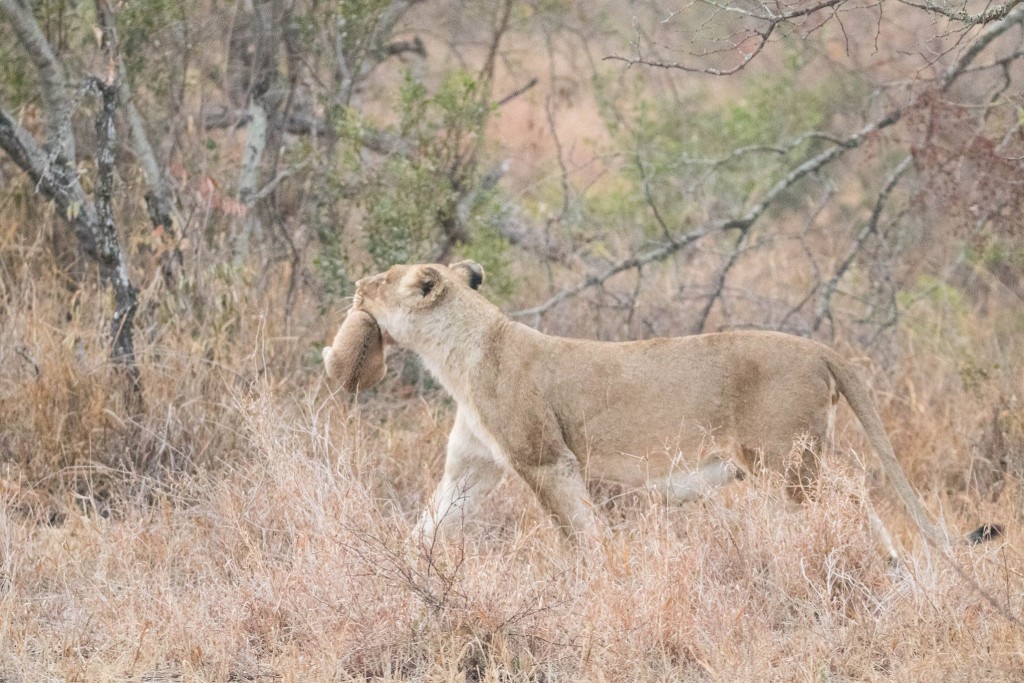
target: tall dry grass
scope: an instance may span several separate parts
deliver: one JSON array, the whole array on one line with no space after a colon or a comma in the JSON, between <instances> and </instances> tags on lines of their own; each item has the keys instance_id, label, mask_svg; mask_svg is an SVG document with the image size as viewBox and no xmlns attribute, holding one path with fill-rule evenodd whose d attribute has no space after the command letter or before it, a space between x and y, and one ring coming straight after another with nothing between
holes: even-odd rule
<instances>
[{"instance_id":1,"label":"tall dry grass","mask_svg":"<svg viewBox=\"0 0 1024 683\"><path fill-rule=\"evenodd\" d=\"M425 550L406 538L439 473L452 408L437 391L409 395L394 376L374 394L353 399L327 388L314 354L331 325L308 300L285 316L271 295L244 300L244 283L203 284L209 299L239 302L211 317L203 334L168 318L141 335L140 360L147 401L143 414L128 415L104 356L102 305L83 295L70 321L52 293L6 308L0 355L0 450L0 680L687 680L1019 680L1024 674L1022 628L1004 616L1021 613L1024 563L1020 548L1017 464L998 465L984 438L1014 370L994 371L981 325L963 327L963 343L989 374L972 378L948 340L910 326L899 338L904 361L885 370L860 357L904 465L932 509L956 532L990 520L1007 524L1007 536L989 545L957 547L950 559L923 545L882 482L862 475L858 461L876 471L858 430L843 411L837 427L837 453L826 458L817 496L795 509L770 478L737 483L697 504L677 507L616 491L594 490L610 532L602 558L584 565L570 556L524 486L511 479L498 488L462 532ZM904 549L902 566L890 568L866 522L863 500L869 493ZM987 465L1000 482L999 496L979 496L978 475ZM1019 368L1017 349L1003 346L1005 368ZM921 310L919 321L936 320L934 311Z\"/></svg>"},{"instance_id":2,"label":"tall dry grass","mask_svg":"<svg viewBox=\"0 0 1024 683\"><path fill-rule=\"evenodd\" d=\"M827 459L817 498L799 510L791 509L773 481L759 480L736 485L698 505L669 509L653 501L617 509L604 561L582 566L567 555L521 485L509 481L486 504L481 523L426 550L406 543L406 534L426 491L422 449L440 447L441 432L424 406L394 433L383 432L351 405L329 398L282 396L260 383L226 399L239 418L238 437L246 456L215 471L198 471L154 487L146 502L121 501L108 517L82 509L57 525L41 523L8 504L0 517L3 580L0 669L7 680L177 680L357 680L371 677L432 680L644 680L1014 680L1023 673L1021 629L994 612L974 584L1018 614L1023 565L1014 528L1002 543L956 550L957 569L900 528L908 549L902 567L889 568L864 521L864 480L838 458ZM136 488L145 488L144 475L127 473Z\"/></svg>"}]
</instances>

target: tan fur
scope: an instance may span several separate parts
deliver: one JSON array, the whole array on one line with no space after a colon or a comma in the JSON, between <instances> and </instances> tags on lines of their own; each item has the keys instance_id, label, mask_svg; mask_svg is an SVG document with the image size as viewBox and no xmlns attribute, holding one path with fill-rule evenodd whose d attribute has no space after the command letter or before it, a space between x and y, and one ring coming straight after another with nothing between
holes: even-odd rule
<instances>
[{"instance_id":1,"label":"tan fur","mask_svg":"<svg viewBox=\"0 0 1024 683\"><path fill-rule=\"evenodd\" d=\"M488 490L509 469L522 476L570 539L596 530L583 476L657 488L672 500L687 500L736 477L738 471L775 470L787 476L791 493L799 499L818 472L815 451L824 441L831 407L844 394L864 428L893 486L921 529L935 540L941 539L897 461L868 391L845 360L826 346L804 338L773 332L734 332L620 343L597 342L548 336L509 319L467 284L483 281L479 265L402 265L357 283L357 306L371 315L395 343L415 351L458 403L442 481L419 527L420 536L431 537L441 522L462 512L464 504Z\"/></svg>"},{"instance_id":2,"label":"tan fur","mask_svg":"<svg viewBox=\"0 0 1024 683\"><path fill-rule=\"evenodd\" d=\"M331 347L325 347L322 352L326 372L333 382L340 385L347 391L352 393L372 386L381 380L386 372L381 331L373 317L363 311L351 309L335 336Z\"/></svg>"}]
</instances>

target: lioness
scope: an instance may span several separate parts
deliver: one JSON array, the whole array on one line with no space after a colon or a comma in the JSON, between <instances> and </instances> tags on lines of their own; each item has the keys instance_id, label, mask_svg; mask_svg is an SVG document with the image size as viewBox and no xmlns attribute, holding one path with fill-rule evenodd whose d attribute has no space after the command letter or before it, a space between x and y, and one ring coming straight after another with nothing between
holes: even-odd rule
<instances>
[{"instance_id":1,"label":"lioness","mask_svg":"<svg viewBox=\"0 0 1024 683\"><path fill-rule=\"evenodd\" d=\"M357 282L353 307L369 314L378 323L386 342L413 350L458 403L448 444L444 475L416 531L421 538L432 538L438 526L490 489L508 468L523 478L569 539L578 544L597 529L583 476L654 488L671 500L686 501L735 478L739 472L766 468L786 474L789 492L798 500L817 474L816 448L824 442L830 410L842 393L860 421L895 490L921 530L934 541L944 542L896 459L870 395L849 364L830 348L808 339L780 333L744 331L619 343L552 337L511 320L476 291L484 280L484 269L472 260L450 265L400 265Z\"/></svg>"}]
</instances>

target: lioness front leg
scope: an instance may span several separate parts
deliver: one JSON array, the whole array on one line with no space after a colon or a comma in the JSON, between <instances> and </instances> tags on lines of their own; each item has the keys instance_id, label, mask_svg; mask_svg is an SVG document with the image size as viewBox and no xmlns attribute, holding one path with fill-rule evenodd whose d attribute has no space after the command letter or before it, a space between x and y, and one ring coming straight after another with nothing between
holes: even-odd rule
<instances>
[{"instance_id":1,"label":"lioness front leg","mask_svg":"<svg viewBox=\"0 0 1024 683\"><path fill-rule=\"evenodd\" d=\"M534 464L525 459L513 461L513 467L535 493L544 509L551 515L564 536L576 550L595 550L599 539L598 525L580 469L578 459L566 448L550 462Z\"/></svg>"},{"instance_id":2,"label":"lioness front leg","mask_svg":"<svg viewBox=\"0 0 1024 683\"><path fill-rule=\"evenodd\" d=\"M414 538L423 543L431 543L451 520L460 519L467 505L473 505L497 484L503 473L503 468L493 458L488 448L468 427L461 413L457 413L454 426L448 441L444 474L435 491L430 505L424 512L413 533Z\"/></svg>"}]
</instances>

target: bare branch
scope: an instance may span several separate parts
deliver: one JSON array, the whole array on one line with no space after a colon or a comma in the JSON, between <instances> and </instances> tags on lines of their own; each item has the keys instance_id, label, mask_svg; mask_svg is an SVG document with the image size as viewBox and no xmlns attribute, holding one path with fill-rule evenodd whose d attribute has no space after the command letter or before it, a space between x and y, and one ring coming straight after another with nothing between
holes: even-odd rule
<instances>
[{"instance_id":1,"label":"bare branch","mask_svg":"<svg viewBox=\"0 0 1024 683\"><path fill-rule=\"evenodd\" d=\"M252 115L248 109L232 109L222 106L218 111L204 113L200 117L203 122L203 127L208 130L213 130L227 128L241 128L249 125L252 121ZM286 132L296 135L311 135L318 136L327 133L327 126L324 121L301 112L292 112L280 123Z\"/></svg>"},{"instance_id":2,"label":"bare branch","mask_svg":"<svg viewBox=\"0 0 1024 683\"><path fill-rule=\"evenodd\" d=\"M876 233L881 215L890 195L900 180L912 164L912 156L907 155L898 165L881 190L873 208L869 221L860 232L841 263L827 283L819 299L811 329L816 332L827 317L831 321L831 300L837 288L839 282L852 264L864 245L868 237Z\"/></svg>"},{"instance_id":3,"label":"bare branch","mask_svg":"<svg viewBox=\"0 0 1024 683\"><path fill-rule=\"evenodd\" d=\"M663 243L658 247L638 256L623 260L607 269L598 275L588 277L581 283L567 290L562 290L539 306L510 313L514 317L539 317L561 303L591 288L600 286L619 273L633 269L638 269L648 264L661 261L708 235L725 229L721 223L710 228L694 230L680 237Z\"/></svg>"},{"instance_id":4,"label":"bare branch","mask_svg":"<svg viewBox=\"0 0 1024 683\"><path fill-rule=\"evenodd\" d=\"M288 178L309 165L310 161L306 160L295 165L278 173L257 192L252 197L254 203L262 200L270 196L282 181Z\"/></svg>"},{"instance_id":5,"label":"bare branch","mask_svg":"<svg viewBox=\"0 0 1024 683\"><path fill-rule=\"evenodd\" d=\"M100 264L106 278L113 286L115 298L115 309L111 321L112 355L113 361L127 370L131 382L133 409L141 407L141 387L138 369L135 360L133 336L133 322L137 307L137 292L128 275L126 260L118 242L112 206L116 136L114 122L119 88L118 84L108 84L93 78L93 86L101 97L101 107L96 119L97 147L97 180L94 195L96 208L97 228L102 258Z\"/></svg>"},{"instance_id":6,"label":"bare branch","mask_svg":"<svg viewBox=\"0 0 1024 683\"><path fill-rule=\"evenodd\" d=\"M531 89L539 83L539 79L533 76L526 84L515 90L494 103L494 107L500 107L518 97Z\"/></svg>"},{"instance_id":7,"label":"bare branch","mask_svg":"<svg viewBox=\"0 0 1024 683\"><path fill-rule=\"evenodd\" d=\"M368 150L381 155L407 153L409 143L396 134L378 130L366 124L360 131L360 144ZM254 119L250 110L222 108L217 111L200 116L206 129L211 130L226 128L242 128L250 125ZM322 120L300 112L291 112L282 123L284 131L291 134L320 136L328 132L328 125Z\"/></svg>"},{"instance_id":8,"label":"bare branch","mask_svg":"<svg viewBox=\"0 0 1024 683\"><path fill-rule=\"evenodd\" d=\"M69 221L82 241L86 252L90 257L99 258L97 247L92 238L90 227L95 221L94 208L83 192L76 176L63 159L53 160L31 134L18 124L15 119L4 111L0 111L0 147L9 155L16 165L29 175L39 192L56 204L58 209Z\"/></svg>"},{"instance_id":9,"label":"bare branch","mask_svg":"<svg viewBox=\"0 0 1024 683\"><path fill-rule=\"evenodd\" d=\"M718 158L707 158L685 157L679 160L682 165L723 166L744 156L754 154L765 154L769 153L783 156L788 154L798 147L811 140L818 140L837 145L843 145L842 139L833 134L819 131L807 131L788 141L783 145L774 145L758 144L739 147L732 150L726 155Z\"/></svg>"},{"instance_id":10,"label":"bare branch","mask_svg":"<svg viewBox=\"0 0 1024 683\"><path fill-rule=\"evenodd\" d=\"M974 25L985 24L1003 19L1009 14L1012 9L1020 4L1022 0L1011 0L1003 5L992 7L978 14L972 15L964 9L958 10L952 10L930 1L923 3L917 3L910 0L900 0L901 3L927 12L936 13L963 24Z\"/></svg>"},{"instance_id":11,"label":"bare branch","mask_svg":"<svg viewBox=\"0 0 1024 683\"><path fill-rule=\"evenodd\" d=\"M747 237L751 233L747 230L742 230L736 240L726 263L719 271L715 285L704 306L694 326L694 333L700 333L704 331L710 313L716 302L721 296L729 273L737 261Z\"/></svg>"},{"instance_id":12,"label":"bare branch","mask_svg":"<svg viewBox=\"0 0 1024 683\"><path fill-rule=\"evenodd\" d=\"M510 28L514 0L505 0L492 31L487 54L478 76L480 105L485 114L473 122L473 126L464 131L472 135L463 145L460 141L462 131L456 126L453 159L447 163L447 176L452 189L451 201L441 211L438 222L442 233L439 245L434 253L436 261L445 262L456 245L470 242L469 220L473 209L481 194L493 188L508 169L508 162L502 162L481 178L475 178L479 167L482 134L487 118L487 107L490 103L495 68L502 40ZM523 91L533 86L528 84Z\"/></svg>"},{"instance_id":13,"label":"bare branch","mask_svg":"<svg viewBox=\"0 0 1024 683\"><path fill-rule=\"evenodd\" d=\"M1014 26L1024 21L1024 5L1013 3L1007 5L1017 5L1013 9L1005 14L1004 18L994 25L988 27L982 32L977 37L957 60L947 68L940 81L940 86L943 91L947 90L952 84L974 60L977 56L989 46L991 42Z\"/></svg>"},{"instance_id":14,"label":"bare branch","mask_svg":"<svg viewBox=\"0 0 1024 683\"><path fill-rule=\"evenodd\" d=\"M114 65L118 87L118 101L125 114L125 119L128 124L132 140L132 146L150 191L154 198L151 204L150 211L153 224L168 229L172 227L171 213L173 209L173 201L145 129L144 120L136 107L127 78L127 71L120 53L113 19L107 0L96 0L97 19L103 35L104 48Z\"/></svg>"},{"instance_id":15,"label":"bare branch","mask_svg":"<svg viewBox=\"0 0 1024 683\"><path fill-rule=\"evenodd\" d=\"M99 79L93 79L92 84L101 98L101 107L96 119L97 148L96 157L97 172L95 192L95 203L97 220L104 233L114 234L114 223L112 205L114 170L114 151L115 143L114 114L116 110L116 85L102 83Z\"/></svg>"},{"instance_id":16,"label":"bare branch","mask_svg":"<svg viewBox=\"0 0 1024 683\"><path fill-rule=\"evenodd\" d=\"M727 228L748 229L779 196L802 178L821 169L847 152L860 146L867 137L899 121L902 115L902 110L896 109L875 123L869 124L856 133L843 140L837 140L834 146L805 161L791 170L770 189L762 197L743 217L729 222Z\"/></svg>"},{"instance_id":17,"label":"bare branch","mask_svg":"<svg viewBox=\"0 0 1024 683\"><path fill-rule=\"evenodd\" d=\"M713 0L702 0L703 4L714 7L722 11L729 12L764 21L778 23L798 18L802 18L816 13L824 9L836 7L847 0L827 0L814 5L776 14L772 12L771 7L766 3L761 3L762 14L745 9L739 6L728 4L722 4Z\"/></svg>"},{"instance_id":18,"label":"bare branch","mask_svg":"<svg viewBox=\"0 0 1024 683\"><path fill-rule=\"evenodd\" d=\"M724 5L710 0L704 0L704 4L714 7L721 11L737 14L766 23L765 28L748 30L748 37L756 36L757 42L749 51L744 51L743 56L739 63L729 68L702 67L689 65L678 62L667 62L643 57L639 37L635 45L636 57L626 57L619 55L607 55L602 60L622 61L628 66L641 65L656 68L673 69L716 76L730 76L742 70L761 53L775 30L779 25L792 20L806 17L826 9L834 9L847 0L828 0L803 8L775 14L766 3L760 6L764 13L759 13L729 4ZM734 49L740 49L742 42L733 44Z\"/></svg>"},{"instance_id":19,"label":"bare branch","mask_svg":"<svg viewBox=\"0 0 1024 683\"><path fill-rule=\"evenodd\" d=\"M176 212L174 198L147 134L145 121L135 105L125 66L120 54L113 18L107 0L96 0L96 8L99 27L102 32L104 49L116 74L118 101L128 125L133 151L143 173L148 189L145 199L152 227L162 229L175 244L167 253L161 267L166 280L176 279L176 274L182 260L182 255L178 246L179 238L175 223Z\"/></svg>"},{"instance_id":20,"label":"bare branch","mask_svg":"<svg viewBox=\"0 0 1024 683\"><path fill-rule=\"evenodd\" d=\"M334 39L335 75L335 100L343 107L349 107L358 88L380 64L390 56L407 52L425 54L425 48L418 38L413 41L411 50L405 49L394 51L385 42L392 34L396 25L409 9L421 0L395 0L372 16L360 18L364 26L353 27L347 26L347 18L343 15L339 17Z\"/></svg>"},{"instance_id":21,"label":"bare branch","mask_svg":"<svg viewBox=\"0 0 1024 683\"><path fill-rule=\"evenodd\" d=\"M480 77L488 86L492 82L499 48L502 40L509 29L513 5L513 0L506 0L502 9L496 25L492 33L490 45L483 65L480 70Z\"/></svg>"},{"instance_id":22,"label":"bare branch","mask_svg":"<svg viewBox=\"0 0 1024 683\"><path fill-rule=\"evenodd\" d=\"M625 62L627 66L640 65L657 68L674 69L696 73L702 73L714 76L729 76L742 70L762 51L775 28L778 23L772 23L762 31L753 31L752 34L758 36L758 41L753 50L745 53L741 61L731 68L721 69L710 67L695 67L676 62L665 62L647 59L640 56L639 45L638 49L638 56L634 58L623 57L618 55L611 55L601 58L606 61L618 61Z\"/></svg>"},{"instance_id":23,"label":"bare branch","mask_svg":"<svg viewBox=\"0 0 1024 683\"><path fill-rule=\"evenodd\" d=\"M73 163L75 157L74 140L70 129L71 103L67 91L67 79L62 65L56 58L49 43L38 24L30 9L16 0L0 0L0 10L7 18L19 42L27 52L39 77L40 90L44 101L49 143L55 146L64 157Z\"/></svg>"},{"instance_id":24,"label":"bare branch","mask_svg":"<svg viewBox=\"0 0 1024 683\"><path fill-rule=\"evenodd\" d=\"M173 196L165 175L157 159L146 131L145 121L135 105L129 86L122 79L119 89L119 100L125 116L132 142L132 147L149 189L145 197L151 224L156 228L161 228L176 241L180 238L175 220L177 213ZM175 245L174 252L177 259L181 259L181 253Z\"/></svg>"},{"instance_id":25,"label":"bare branch","mask_svg":"<svg viewBox=\"0 0 1024 683\"><path fill-rule=\"evenodd\" d=\"M627 66L640 65L662 69L673 69L716 76L729 76L746 68L763 50L775 29L782 24L805 18L825 10L831 10L836 17L846 0L829 0L786 12L776 12L766 3L761 3L758 11L731 4L725 4L712 0L702 2L721 11L764 23L763 28L746 30L746 38L756 37L756 44L744 51L741 60L733 66L726 68L701 66L674 61L670 62L644 56L639 36L634 46L636 56L608 55L602 59L624 62ZM1022 0L1013 0L973 15L964 10L951 10L930 0L920 3L909 0L899 0L904 4L926 12L938 14L969 27L999 22L973 42L958 63L950 67L943 79L943 88L947 87L963 68L996 37L1021 20ZM744 41L733 41L731 49L739 51ZM693 56L706 58L706 54Z\"/></svg>"},{"instance_id":26,"label":"bare branch","mask_svg":"<svg viewBox=\"0 0 1024 683\"><path fill-rule=\"evenodd\" d=\"M879 120L865 126L859 131L843 139L837 140L834 145L794 167L773 186L743 215L718 221L708 227L691 231L680 237L666 240L662 245L643 254L623 260L596 276L590 276L574 287L559 292L540 305L511 313L515 317L540 316L565 301L589 289L602 285L617 274L665 259L705 236L730 230L740 230L742 235L737 238L737 250L742 243L743 236L778 198L782 194L807 175L814 173L837 159L847 152L858 147L871 135L897 122L901 118L902 110L894 110Z\"/></svg>"}]
</instances>

